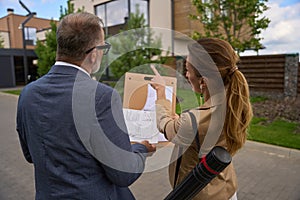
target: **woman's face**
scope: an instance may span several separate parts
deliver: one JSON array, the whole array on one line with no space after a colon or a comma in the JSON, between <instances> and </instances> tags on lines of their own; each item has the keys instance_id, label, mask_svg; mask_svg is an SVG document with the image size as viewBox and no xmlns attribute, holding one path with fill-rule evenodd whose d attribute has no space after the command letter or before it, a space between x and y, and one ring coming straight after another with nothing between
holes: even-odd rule
<instances>
[{"instance_id":1,"label":"woman's face","mask_svg":"<svg viewBox=\"0 0 300 200\"><path fill-rule=\"evenodd\" d=\"M194 92L201 93L200 86L200 82L199 84L200 78L201 77L197 77L194 71L194 69L190 62L189 61L189 57L188 55L186 62L186 76L188 80L191 85Z\"/></svg>"}]
</instances>

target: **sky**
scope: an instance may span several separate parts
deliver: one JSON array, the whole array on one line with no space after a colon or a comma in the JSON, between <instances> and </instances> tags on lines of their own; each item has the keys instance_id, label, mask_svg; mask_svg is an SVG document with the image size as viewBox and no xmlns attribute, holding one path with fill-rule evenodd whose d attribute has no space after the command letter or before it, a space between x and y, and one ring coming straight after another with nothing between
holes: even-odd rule
<instances>
[{"instance_id":1,"label":"sky","mask_svg":"<svg viewBox=\"0 0 300 200\"><path fill-rule=\"evenodd\" d=\"M269 0L266 5L271 8L262 14L269 18L271 21L268 28L261 33L263 38L262 43L266 48L266 49L258 51L260 55L267 54L297 53L300 53L300 0ZM22 0L23 3L28 7L31 12L37 12L37 17L51 19L58 19L60 15L60 8L61 4L64 8L67 6L66 0ZM18 0L0 0L0 17L6 16L7 12L7 8L13 8L16 14L24 15L28 14L26 10L21 7ZM256 55L256 52L252 51L247 51L240 55Z\"/></svg>"},{"instance_id":2,"label":"sky","mask_svg":"<svg viewBox=\"0 0 300 200\"><path fill-rule=\"evenodd\" d=\"M60 6L67 7L67 0L21 0L31 12L35 12L37 13L37 17L49 19L53 18L54 19L58 19L60 15ZM0 0L0 17L7 15L7 8L11 8L14 9L14 14L25 15L29 13L23 8L19 2L19 0Z\"/></svg>"}]
</instances>

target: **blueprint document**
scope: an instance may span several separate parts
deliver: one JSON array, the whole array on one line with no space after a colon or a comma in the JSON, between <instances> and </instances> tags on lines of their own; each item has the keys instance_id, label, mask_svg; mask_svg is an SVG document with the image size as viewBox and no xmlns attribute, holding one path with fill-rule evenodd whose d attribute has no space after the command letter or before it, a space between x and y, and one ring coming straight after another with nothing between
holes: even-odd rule
<instances>
[{"instance_id":1,"label":"blueprint document","mask_svg":"<svg viewBox=\"0 0 300 200\"><path fill-rule=\"evenodd\" d=\"M148 88L147 99L143 109L142 110L138 110L123 108L123 112L130 139L131 141L135 141L139 142L145 140L149 140L150 143L156 143L159 141L166 141L162 133L159 132L157 128L156 119L155 105L156 97L156 91L152 88L150 84L148 84ZM170 86L166 86L166 98L172 102L173 88Z\"/></svg>"}]
</instances>

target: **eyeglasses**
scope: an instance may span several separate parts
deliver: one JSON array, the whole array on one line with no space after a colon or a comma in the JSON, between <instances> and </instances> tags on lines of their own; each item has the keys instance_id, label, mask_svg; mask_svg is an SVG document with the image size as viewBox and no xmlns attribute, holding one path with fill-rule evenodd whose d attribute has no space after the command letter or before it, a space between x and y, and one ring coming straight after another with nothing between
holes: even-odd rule
<instances>
[{"instance_id":1,"label":"eyeglasses","mask_svg":"<svg viewBox=\"0 0 300 200\"><path fill-rule=\"evenodd\" d=\"M101 45L95 46L85 52L86 54L90 53L94 48L95 50L95 48L99 50L103 50L103 54L106 55L108 53L111 46L112 45L107 42L106 41L104 45Z\"/></svg>"}]
</instances>

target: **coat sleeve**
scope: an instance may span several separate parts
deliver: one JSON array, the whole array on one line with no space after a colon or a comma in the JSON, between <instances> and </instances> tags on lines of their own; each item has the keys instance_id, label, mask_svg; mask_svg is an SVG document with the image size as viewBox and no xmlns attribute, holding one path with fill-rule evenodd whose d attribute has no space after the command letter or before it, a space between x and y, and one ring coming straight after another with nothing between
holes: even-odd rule
<instances>
[{"instance_id":1,"label":"coat sleeve","mask_svg":"<svg viewBox=\"0 0 300 200\"><path fill-rule=\"evenodd\" d=\"M145 146L141 144L137 144L131 145L127 131L127 128L124 119L121 100L119 94L114 90L105 88L108 90L96 101L96 108L97 120L100 127L100 131L105 142L102 144L106 147L104 148L99 147L99 143L92 145L93 151L101 154L101 162L109 180L115 184L121 186L129 186L140 176L144 169L147 150ZM100 148L100 151L96 150Z\"/></svg>"},{"instance_id":2,"label":"coat sleeve","mask_svg":"<svg viewBox=\"0 0 300 200\"><path fill-rule=\"evenodd\" d=\"M26 135L25 130L23 125L24 121L22 109L22 96L21 94L18 101L17 114L17 123L16 129L18 133L19 137L19 139L21 146L23 154L26 160L30 163L32 163L32 158L29 151L27 144Z\"/></svg>"},{"instance_id":3,"label":"coat sleeve","mask_svg":"<svg viewBox=\"0 0 300 200\"><path fill-rule=\"evenodd\" d=\"M156 113L157 125L160 132L164 133L168 140L169 141L182 146L189 146L193 141L195 137L195 133L192 127L191 122L190 116L186 113L182 113L177 119L173 119L171 113L171 105L170 101L166 100L157 100L156 103Z\"/></svg>"}]
</instances>

